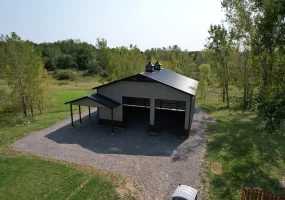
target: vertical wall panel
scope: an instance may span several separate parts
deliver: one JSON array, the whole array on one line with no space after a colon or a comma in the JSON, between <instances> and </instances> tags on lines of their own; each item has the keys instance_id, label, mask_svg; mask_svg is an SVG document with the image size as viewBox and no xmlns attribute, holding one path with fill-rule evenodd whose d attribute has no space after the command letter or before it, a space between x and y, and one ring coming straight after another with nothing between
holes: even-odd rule
<instances>
[{"instance_id":1,"label":"vertical wall panel","mask_svg":"<svg viewBox=\"0 0 285 200\"><path fill-rule=\"evenodd\" d=\"M99 118L102 119L111 119L111 109L109 108L98 108L99 110Z\"/></svg>"},{"instance_id":2,"label":"vertical wall panel","mask_svg":"<svg viewBox=\"0 0 285 200\"><path fill-rule=\"evenodd\" d=\"M155 123L155 99L153 98L151 99L150 100L150 125L154 125Z\"/></svg>"},{"instance_id":3,"label":"vertical wall panel","mask_svg":"<svg viewBox=\"0 0 285 200\"><path fill-rule=\"evenodd\" d=\"M191 108L191 112L190 125L192 124L194 114L195 110L195 97L192 97L192 103ZM189 128L190 128L190 127L189 126Z\"/></svg>"},{"instance_id":4,"label":"vertical wall panel","mask_svg":"<svg viewBox=\"0 0 285 200\"><path fill-rule=\"evenodd\" d=\"M158 83L152 82L145 82L125 81L121 81L113 84L107 85L103 87L99 88L98 93L116 101L122 104L122 96L143 98L158 99L174 100L179 101L185 101L187 106L190 110L190 95L172 88L168 86ZM123 121L123 112L122 105L121 105L114 109L114 120L119 121ZM104 119L111 119L111 115L107 114L102 114L105 117L110 117ZM100 116L101 116L101 112L109 112L106 110L100 110ZM189 123L189 113L187 118ZM187 127L188 129L188 122Z\"/></svg>"},{"instance_id":5,"label":"vertical wall panel","mask_svg":"<svg viewBox=\"0 0 285 200\"><path fill-rule=\"evenodd\" d=\"M186 103L185 118L184 125L184 129L189 129L189 123L190 117L189 119L191 106L190 103L190 98L188 95L188 99L189 99Z\"/></svg>"}]
</instances>

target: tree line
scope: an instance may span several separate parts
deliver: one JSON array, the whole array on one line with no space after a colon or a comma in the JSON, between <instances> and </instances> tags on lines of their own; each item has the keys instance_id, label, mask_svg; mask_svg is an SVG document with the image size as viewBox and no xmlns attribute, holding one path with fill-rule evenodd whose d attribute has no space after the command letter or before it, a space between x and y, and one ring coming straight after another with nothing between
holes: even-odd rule
<instances>
[{"instance_id":1,"label":"tree line","mask_svg":"<svg viewBox=\"0 0 285 200\"><path fill-rule=\"evenodd\" d=\"M90 44L76 40L71 39L52 43L47 43L35 44L37 48L41 49L45 64L44 65L48 71L53 71L59 69L65 69L86 70L87 75L92 75L99 74L102 78L103 81L111 81L139 72L144 71L144 64L149 60L153 62L160 60L165 68L168 68L189 76L194 76L194 78L198 78L198 65L204 61L198 59L203 57L197 55L201 52L190 52L186 50L184 51L176 45L165 48L153 48L142 51L135 45L124 46L113 48L108 47L107 40L98 38L95 45Z\"/></svg>"},{"instance_id":2,"label":"tree line","mask_svg":"<svg viewBox=\"0 0 285 200\"><path fill-rule=\"evenodd\" d=\"M208 41L206 48L211 58L211 65L218 78L220 86L224 92L223 95L227 103L227 107L230 107L228 89L231 82L239 81L243 92L243 99L242 104L243 110L253 106L258 111L258 116L262 117L268 132L271 133L279 129L284 122L285 116L285 48L285 2L282 0L271 1L259 0L221 0L221 6L225 13L226 20L224 24L210 25Z\"/></svg>"}]
</instances>

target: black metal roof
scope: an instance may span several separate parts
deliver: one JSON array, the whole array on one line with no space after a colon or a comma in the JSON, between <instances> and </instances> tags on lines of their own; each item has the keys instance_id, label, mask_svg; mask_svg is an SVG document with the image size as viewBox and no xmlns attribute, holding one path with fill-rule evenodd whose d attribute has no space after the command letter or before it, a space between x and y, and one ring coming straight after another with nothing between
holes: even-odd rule
<instances>
[{"instance_id":1,"label":"black metal roof","mask_svg":"<svg viewBox=\"0 0 285 200\"><path fill-rule=\"evenodd\" d=\"M179 74L170 70L162 68L160 71L156 70L153 72L145 72L139 73L142 75L156 81L166 85L184 92L193 95L195 95L197 89L198 83L199 82L195 80Z\"/></svg>"},{"instance_id":2,"label":"black metal roof","mask_svg":"<svg viewBox=\"0 0 285 200\"><path fill-rule=\"evenodd\" d=\"M131 77L138 78L139 76L143 76L152 80L156 82L158 82L173 88L183 92L195 96L198 85L198 81L195 80L179 74L170 70L165 69L161 67L161 70L155 70L152 72L144 72L128 77L118 80L102 85L92 88L93 89L97 89L103 87L107 85L113 84L120 81L129 81Z\"/></svg>"},{"instance_id":3,"label":"black metal roof","mask_svg":"<svg viewBox=\"0 0 285 200\"><path fill-rule=\"evenodd\" d=\"M88 96L89 98L110 108L115 108L120 105L120 103L113 100L102 95L98 94L92 94Z\"/></svg>"},{"instance_id":4,"label":"black metal roof","mask_svg":"<svg viewBox=\"0 0 285 200\"><path fill-rule=\"evenodd\" d=\"M73 100L65 103L66 104L74 102L78 100L79 100L87 98L99 103L107 107L111 108L115 108L120 105L120 103L106 97L102 95L98 94L94 93L96 94L91 94L87 96Z\"/></svg>"}]
</instances>

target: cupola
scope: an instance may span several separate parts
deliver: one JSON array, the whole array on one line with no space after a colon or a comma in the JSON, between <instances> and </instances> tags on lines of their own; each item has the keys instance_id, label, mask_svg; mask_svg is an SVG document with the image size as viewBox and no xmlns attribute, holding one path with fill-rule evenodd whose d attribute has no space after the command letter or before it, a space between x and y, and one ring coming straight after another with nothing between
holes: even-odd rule
<instances>
[{"instance_id":1,"label":"cupola","mask_svg":"<svg viewBox=\"0 0 285 200\"><path fill-rule=\"evenodd\" d=\"M154 70L154 66L149 60L149 62L146 66L146 72L153 72Z\"/></svg>"},{"instance_id":2,"label":"cupola","mask_svg":"<svg viewBox=\"0 0 285 200\"><path fill-rule=\"evenodd\" d=\"M158 60L154 65L154 70L161 70L161 65Z\"/></svg>"}]
</instances>

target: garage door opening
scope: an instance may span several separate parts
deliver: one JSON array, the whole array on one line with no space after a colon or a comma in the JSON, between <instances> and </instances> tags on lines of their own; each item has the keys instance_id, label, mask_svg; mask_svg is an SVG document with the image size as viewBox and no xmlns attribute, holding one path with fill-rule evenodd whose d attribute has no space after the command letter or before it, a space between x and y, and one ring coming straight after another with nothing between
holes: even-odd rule
<instances>
[{"instance_id":1,"label":"garage door opening","mask_svg":"<svg viewBox=\"0 0 285 200\"><path fill-rule=\"evenodd\" d=\"M127 97L123 97L123 116L124 126L126 127L132 125L138 125L148 127L149 123L150 115L150 99L145 98Z\"/></svg>"},{"instance_id":2,"label":"garage door opening","mask_svg":"<svg viewBox=\"0 0 285 200\"><path fill-rule=\"evenodd\" d=\"M184 130L185 117L186 103L185 101L162 100L159 99L158 98L155 102L155 131L157 132L161 131L170 130L176 132L183 132Z\"/></svg>"}]
</instances>

